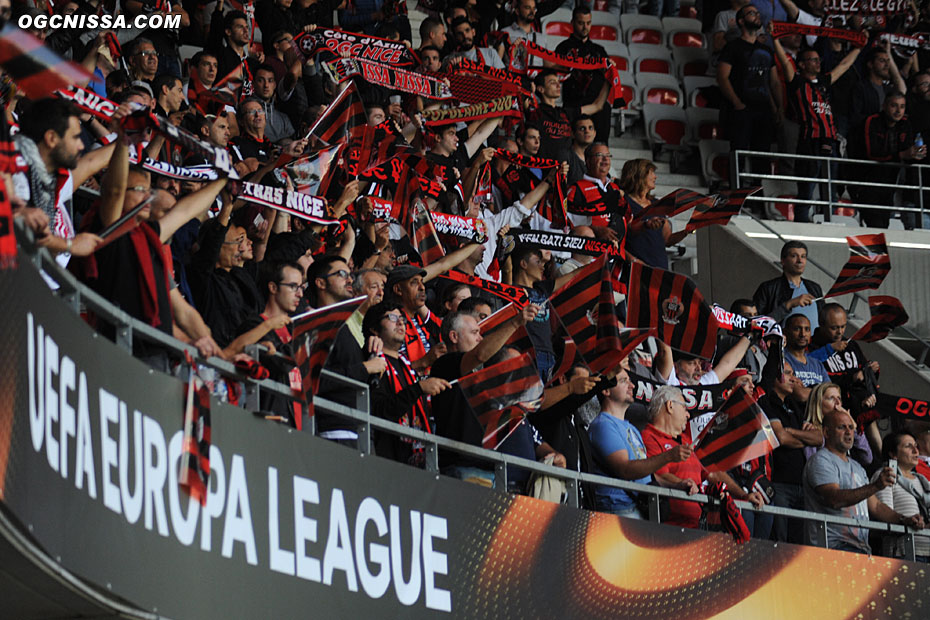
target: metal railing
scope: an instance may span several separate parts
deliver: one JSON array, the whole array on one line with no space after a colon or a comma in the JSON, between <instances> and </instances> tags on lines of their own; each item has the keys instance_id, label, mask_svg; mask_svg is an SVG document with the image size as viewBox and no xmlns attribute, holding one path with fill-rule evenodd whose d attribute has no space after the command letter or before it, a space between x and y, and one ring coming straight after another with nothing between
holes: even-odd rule
<instances>
[{"instance_id":1,"label":"metal railing","mask_svg":"<svg viewBox=\"0 0 930 620\"><path fill-rule=\"evenodd\" d=\"M590 483L644 494L648 499L650 521L660 522L660 501L665 497L705 504L716 504L716 500L703 494L689 495L685 492L541 464L535 461L485 449L371 416L368 385L323 369L322 374L345 387L356 391L356 407L352 408L319 396L314 397L314 408L355 422L358 436L358 451L364 457L372 455L372 440L375 432L401 436L422 442L425 447L425 469L438 477L440 473L439 448L492 464L495 472L495 490L507 492L507 465L563 481L566 486L565 504L579 508L581 483ZM245 385L246 408L257 411L261 392L266 390L298 402L303 399L287 386L268 379L259 381L238 373L232 364L217 358L204 359L195 348L133 318L76 280L72 274L62 268L45 249L35 247L31 242L31 234L17 226L21 249L27 253L33 264L60 285L56 292L76 314L84 307L93 310L97 318L117 327L116 345L132 353L134 339L158 345L168 352L182 358L189 353L196 363L205 365ZM758 509L747 502L739 501L736 505L745 510L814 522L819 532L819 540L826 541L825 530L828 525L847 525L905 537L905 559L914 560L914 532L900 525L868 520L860 520L774 506L764 506ZM304 426L305 431L315 434L315 426ZM236 423L225 417L223 423Z\"/></svg>"},{"instance_id":2,"label":"metal railing","mask_svg":"<svg viewBox=\"0 0 930 620\"><path fill-rule=\"evenodd\" d=\"M928 205L924 205L924 190L930 191L930 186L922 185L925 175L930 181L930 165L914 163L905 164L833 157L742 150L732 153L730 163L736 188L744 186L743 179L757 179L809 183L814 186L826 186L828 200L750 196L747 200L759 202L799 204L824 207L824 221L830 222L834 207L880 210L919 213L917 227L921 228ZM795 175L752 172L752 165L741 168L744 160L750 162L754 159L799 161L803 160L820 162L823 176L809 177ZM872 175L861 175L839 174L834 178L833 164L839 166L850 165L867 167L875 171L893 169L899 172L903 170L917 175L917 184L897 183L891 184L859 179ZM889 189L889 204L872 204L834 201L836 186L873 187ZM917 206L893 205L895 190L915 191L917 195Z\"/></svg>"}]
</instances>

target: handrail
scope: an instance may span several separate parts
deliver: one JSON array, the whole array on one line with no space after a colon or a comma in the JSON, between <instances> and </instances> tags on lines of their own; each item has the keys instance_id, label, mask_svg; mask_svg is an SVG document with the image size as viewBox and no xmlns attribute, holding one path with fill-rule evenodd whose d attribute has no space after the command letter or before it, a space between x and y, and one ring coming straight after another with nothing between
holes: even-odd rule
<instances>
[{"instance_id":1,"label":"handrail","mask_svg":"<svg viewBox=\"0 0 930 620\"><path fill-rule=\"evenodd\" d=\"M703 494L689 495L685 492L541 464L535 461L497 452L426 432L373 416L368 405L368 385L323 369L322 374L334 381L356 390L357 408L352 408L318 396L313 400L314 408L358 422L359 450L363 456L371 455L371 439L373 430L402 436L423 442L426 447L426 470L439 475L438 451L440 447L494 464L499 491L506 491L507 464L535 473L559 479L566 483L568 504L578 507L580 483L590 483L647 494L650 501L650 519L659 523L659 498L672 498L704 504L715 504L716 500ZM197 363L206 365L247 385L247 392L252 391L256 399L260 390L269 390L297 401L302 399L288 387L268 379L260 381L239 375L230 363L214 358L204 359L197 350L133 318L78 281L58 264L45 249L35 246L30 232L17 223L16 230L20 248L30 254L34 264L60 285L59 291L72 310L78 312L82 301L88 304L103 318L114 322L123 327L124 336L117 338L119 346L132 352L132 338L137 335L145 340L155 342L176 354L189 353ZM889 534L904 535L907 559L914 560L914 532L904 526L868 520L859 520L773 506L753 507L750 503L740 501L736 504L745 510L816 522L821 530L828 525L852 525ZM315 433L313 425L307 431Z\"/></svg>"},{"instance_id":2,"label":"handrail","mask_svg":"<svg viewBox=\"0 0 930 620\"><path fill-rule=\"evenodd\" d=\"M919 356L913 360L915 367L920 370L925 369L927 358L930 353L930 342L906 326L899 326L895 330L901 330L923 345L923 348ZM789 240L773 228L764 220L761 219L756 215L750 212L748 214L755 222L775 236L784 244ZM848 314L856 316L854 312L857 302L861 300L867 307L868 299L859 292L850 293L853 297L847 310ZM807 261L822 272L831 279L834 280L838 277L829 271L821 264L814 259L808 256Z\"/></svg>"},{"instance_id":3,"label":"handrail","mask_svg":"<svg viewBox=\"0 0 930 620\"><path fill-rule=\"evenodd\" d=\"M930 164L891 162L880 162L869 160L745 150L738 150L732 153L731 163L734 167L734 179L736 188L740 187L743 178L801 182L816 185L826 185L828 200L820 200L796 198L789 199L760 196L751 196L746 199L757 202L778 202L828 207L824 214L825 221L830 222L833 206L841 206L846 208L869 209L920 213L921 226L926 210L924 203L924 191L930 189L923 181L926 174L930 174ZM918 193L919 206L893 205L837 202L833 200L833 188L835 184L858 186L881 187L896 190L912 190ZM755 173L750 170L740 171L740 164L743 156L749 157L763 157L767 159L805 160L825 163L824 170L826 177L806 177L795 175ZM833 178L831 167L833 162L871 166L878 168L892 168L917 171L917 184L891 184L851 178Z\"/></svg>"}]
</instances>

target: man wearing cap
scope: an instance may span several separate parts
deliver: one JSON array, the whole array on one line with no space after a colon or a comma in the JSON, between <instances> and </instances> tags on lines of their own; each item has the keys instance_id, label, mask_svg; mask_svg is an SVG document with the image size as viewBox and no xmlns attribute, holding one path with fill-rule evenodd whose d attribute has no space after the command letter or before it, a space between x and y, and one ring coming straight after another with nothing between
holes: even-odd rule
<instances>
[{"instance_id":1,"label":"man wearing cap","mask_svg":"<svg viewBox=\"0 0 930 620\"><path fill-rule=\"evenodd\" d=\"M427 276L427 270L411 265L399 265L390 272L387 282L387 289L396 299L402 308L405 319L406 330L405 341L400 351L419 369L428 368L446 351L445 345L440 342L441 319L433 314L426 305L425 277Z\"/></svg>"}]
</instances>

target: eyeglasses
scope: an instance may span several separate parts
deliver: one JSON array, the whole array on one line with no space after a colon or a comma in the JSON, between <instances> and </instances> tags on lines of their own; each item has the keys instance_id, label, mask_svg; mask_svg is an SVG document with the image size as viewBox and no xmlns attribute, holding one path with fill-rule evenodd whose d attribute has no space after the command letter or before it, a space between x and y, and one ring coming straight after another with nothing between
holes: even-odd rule
<instances>
[{"instance_id":1,"label":"eyeglasses","mask_svg":"<svg viewBox=\"0 0 930 620\"><path fill-rule=\"evenodd\" d=\"M157 51L153 50L145 50L139 52L134 55L138 56L142 56L144 57L149 56L153 56L157 57L159 55Z\"/></svg>"},{"instance_id":2,"label":"eyeglasses","mask_svg":"<svg viewBox=\"0 0 930 620\"><path fill-rule=\"evenodd\" d=\"M138 186L131 187L127 187L127 191L133 191L142 193L147 194L151 194L152 190L150 187Z\"/></svg>"},{"instance_id":3,"label":"eyeglasses","mask_svg":"<svg viewBox=\"0 0 930 620\"><path fill-rule=\"evenodd\" d=\"M609 153L595 153L591 156L596 159L611 159L611 154Z\"/></svg>"},{"instance_id":4,"label":"eyeglasses","mask_svg":"<svg viewBox=\"0 0 930 620\"><path fill-rule=\"evenodd\" d=\"M402 315L398 314L387 314L382 318L390 321L395 324L403 322L404 319Z\"/></svg>"},{"instance_id":5,"label":"eyeglasses","mask_svg":"<svg viewBox=\"0 0 930 620\"><path fill-rule=\"evenodd\" d=\"M325 275L324 278L328 278L332 276L338 276L342 278L346 278L349 276L349 272L345 270L338 270Z\"/></svg>"},{"instance_id":6,"label":"eyeglasses","mask_svg":"<svg viewBox=\"0 0 930 620\"><path fill-rule=\"evenodd\" d=\"M264 115L264 111L260 109L255 109L257 110L253 110L247 111L245 112L245 116L250 117L256 117L262 115Z\"/></svg>"},{"instance_id":7,"label":"eyeglasses","mask_svg":"<svg viewBox=\"0 0 930 620\"><path fill-rule=\"evenodd\" d=\"M232 241L225 241L221 242L225 245L237 245L241 244L244 240L243 236L238 238Z\"/></svg>"},{"instance_id":8,"label":"eyeglasses","mask_svg":"<svg viewBox=\"0 0 930 620\"><path fill-rule=\"evenodd\" d=\"M303 284L290 282L281 282L277 285L284 287L288 287L294 292L300 291L302 292L307 289L307 284Z\"/></svg>"},{"instance_id":9,"label":"eyeglasses","mask_svg":"<svg viewBox=\"0 0 930 620\"><path fill-rule=\"evenodd\" d=\"M687 410L688 409L688 405L684 401L676 400L672 400L674 401L669 401L671 402L679 404Z\"/></svg>"}]
</instances>

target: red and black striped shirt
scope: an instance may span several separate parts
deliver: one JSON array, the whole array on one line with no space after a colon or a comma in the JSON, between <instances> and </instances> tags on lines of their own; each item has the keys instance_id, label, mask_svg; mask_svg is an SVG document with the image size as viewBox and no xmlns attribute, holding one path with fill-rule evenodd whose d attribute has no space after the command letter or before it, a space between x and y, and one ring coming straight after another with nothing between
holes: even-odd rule
<instances>
[{"instance_id":1,"label":"red and black striped shirt","mask_svg":"<svg viewBox=\"0 0 930 620\"><path fill-rule=\"evenodd\" d=\"M796 73L794 79L788 84L791 104L800 127L799 141L824 140L835 140L837 136L831 105L831 78L829 73L823 72L813 80L808 80L802 77L800 73Z\"/></svg>"}]
</instances>

